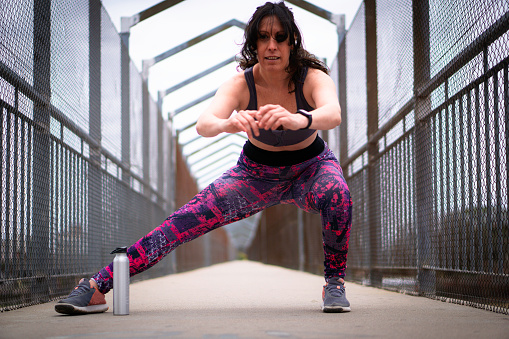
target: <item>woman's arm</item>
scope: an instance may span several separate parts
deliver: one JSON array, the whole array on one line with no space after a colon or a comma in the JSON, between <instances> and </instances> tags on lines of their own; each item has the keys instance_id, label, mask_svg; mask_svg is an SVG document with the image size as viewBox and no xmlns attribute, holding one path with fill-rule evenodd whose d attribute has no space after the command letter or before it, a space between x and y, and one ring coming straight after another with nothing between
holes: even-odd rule
<instances>
[{"instance_id":1,"label":"woman's arm","mask_svg":"<svg viewBox=\"0 0 509 339\"><path fill-rule=\"evenodd\" d=\"M258 125L254 118L256 111L245 111L240 109L243 103L242 98L245 97L247 88L243 73L239 73L220 87L216 93L209 107L202 113L197 122L196 127L198 134L207 137L212 137L224 132L229 133L246 132L250 138L253 132L257 135L259 135ZM234 113L235 109L238 112Z\"/></svg>"}]
</instances>

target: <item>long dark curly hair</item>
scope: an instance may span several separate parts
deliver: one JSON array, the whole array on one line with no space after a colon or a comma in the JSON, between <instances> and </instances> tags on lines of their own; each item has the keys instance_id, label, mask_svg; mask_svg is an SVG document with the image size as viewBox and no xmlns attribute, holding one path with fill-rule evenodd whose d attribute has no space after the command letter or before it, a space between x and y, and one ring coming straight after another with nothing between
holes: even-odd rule
<instances>
[{"instance_id":1,"label":"long dark curly hair","mask_svg":"<svg viewBox=\"0 0 509 339\"><path fill-rule=\"evenodd\" d=\"M248 22L244 32L244 43L241 52L239 67L244 70L258 63L257 54L257 42L259 35L259 26L263 18L273 16L277 17L284 29L285 33L289 38L289 43L291 50L289 61L286 72L290 74L289 88L289 92L293 92L295 88L292 84L297 85L301 80L301 72L305 66L318 69L328 74L329 70L325 64L315 56L304 49L302 43L302 35L297 25L296 25L292 11L282 2L273 3L268 1L263 6L257 7L256 11Z\"/></svg>"}]
</instances>

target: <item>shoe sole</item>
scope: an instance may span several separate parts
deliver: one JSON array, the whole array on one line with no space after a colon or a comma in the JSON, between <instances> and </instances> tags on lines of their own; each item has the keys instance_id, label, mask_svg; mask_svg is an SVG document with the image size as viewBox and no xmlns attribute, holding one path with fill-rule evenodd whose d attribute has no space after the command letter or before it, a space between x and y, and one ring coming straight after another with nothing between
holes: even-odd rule
<instances>
[{"instance_id":1,"label":"shoe sole","mask_svg":"<svg viewBox=\"0 0 509 339\"><path fill-rule=\"evenodd\" d=\"M106 312L109 308L109 306L105 304L87 306L83 307L76 306L71 304L63 303L59 303L55 305L55 311L59 313L71 315L87 314L98 313Z\"/></svg>"},{"instance_id":2,"label":"shoe sole","mask_svg":"<svg viewBox=\"0 0 509 339\"><path fill-rule=\"evenodd\" d=\"M339 313L350 312L351 310L351 308L350 307L340 306L324 306L322 302L321 308L324 313Z\"/></svg>"}]
</instances>

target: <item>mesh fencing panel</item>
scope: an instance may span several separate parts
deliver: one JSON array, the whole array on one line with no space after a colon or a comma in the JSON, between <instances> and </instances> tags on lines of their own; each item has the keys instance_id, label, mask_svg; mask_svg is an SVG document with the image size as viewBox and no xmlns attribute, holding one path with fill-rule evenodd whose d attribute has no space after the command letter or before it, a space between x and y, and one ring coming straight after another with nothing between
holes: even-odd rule
<instances>
[{"instance_id":1,"label":"mesh fencing panel","mask_svg":"<svg viewBox=\"0 0 509 339\"><path fill-rule=\"evenodd\" d=\"M143 81L142 76L137 70L135 65L131 61L130 66L130 82L129 86L130 90L130 110L129 125L131 138L130 147L130 157L131 171L139 176L143 175L143 155L142 143L138 142L137 141L144 137L142 128L143 124L143 106L142 95Z\"/></svg>"},{"instance_id":2,"label":"mesh fencing panel","mask_svg":"<svg viewBox=\"0 0 509 339\"><path fill-rule=\"evenodd\" d=\"M357 79L347 74L347 109L348 134L362 132L367 143L359 143L362 137L349 135L348 154L343 164L354 202L354 213L348 265L349 277L371 285L484 308L509 314L509 232L507 191L508 183L509 84L508 74L509 4L505 1L455 0L408 1L366 0L347 34L346 49L357 53L346 56L347 73L361 60L368 60L365 67L375 71L377 86L370 87L368 74L366 105L357 102L360 96L350 94L360 86ZM359 49L354 38L364 35L366 46L364 50ZM376 54L376 65L370 65L368 56ZM376 21L367 20L375 15Z\"/></svg>"},{"instance_id":3,"label":"mesh fencing panel","mask_svg":"<svg viewBox=\"0 0 509 339\"><path fill-rule=\"evenodd\" d=\"M53 2L51 7L50 20L50 31L51 37L49 41L51 47L50 66L51 88L51 104L81 129L88 131L89 127L89 23L89 7L87 2Z\"/></svg>"},{"instance_id":4,"label":"mesh fencing panel","mask_svg":"<svg viewBox=\"0 0 509 339\"><path fill-rule=\"evenodd\" d=\"M366 112L367 103L366 100L366 73L365 42L364 7L363 3L357 14L356 19L352 24L345 38L346 42L346 72L346 79L347 84L346 88L347 94L347 112ZM366 118L366 114L348 114L348 154L353 153L367 142Z\"/></svg>"},{"instance_id":5,"label":"mesh fencing panel","mask_svg":"<svg viewBox=\"0 0 509 339\"><path fill-rule=\"evenodd\" d=\"M377 49L378 61L377 65L378 69L378 97L379 113L378 124L381 126L391 119L413 96L413 59L412 52L413 48L412 25L412 0L402 1L395 2L379 1L376 8L377 14ZM395 11L398 15L394 15ZM397 133L402 134L398 130Z\"/></svg>"}]
</instances>

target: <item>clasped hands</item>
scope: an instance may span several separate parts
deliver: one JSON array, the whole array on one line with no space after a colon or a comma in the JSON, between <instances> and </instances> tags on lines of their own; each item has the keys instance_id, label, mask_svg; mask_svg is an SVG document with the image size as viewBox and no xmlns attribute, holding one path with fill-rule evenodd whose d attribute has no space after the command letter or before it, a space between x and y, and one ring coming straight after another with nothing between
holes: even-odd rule
<instances>
[{"instance_id":1,"label":"clasped hands","mask_svg":"<svg viewBox=\"0 0 509 339\"><path fill-rule=\"evenodd\" d=\"M225 121L226 125L224 131L229 133L246 132L249 138L260 135L259 129L271 130L277 130L281 125L284 129L297 130L306 126L308 122L307 118L299 114L295 114L290 112L280 105L274 105L270 104L260 107L259 111L253 110L243 110L233 114Z\"/></svg>"}]
</instances>

